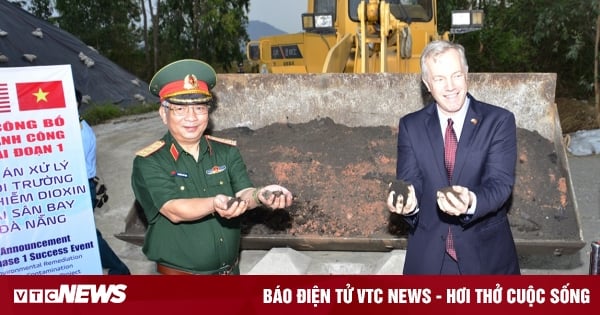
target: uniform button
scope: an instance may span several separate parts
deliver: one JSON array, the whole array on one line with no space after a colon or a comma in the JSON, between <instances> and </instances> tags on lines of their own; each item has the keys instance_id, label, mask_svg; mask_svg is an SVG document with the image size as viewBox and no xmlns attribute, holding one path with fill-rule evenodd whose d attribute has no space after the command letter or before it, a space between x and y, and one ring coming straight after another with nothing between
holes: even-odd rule
<instances>
[{"instance_id":1,"label":"uniform button","mask_svg":"<svg viewBox=\"0 0 600 315\"><path fill-rule=\"evenodd\" d=\"M223 181L220 181L220 185L223 185Z\"/></svg>"},{"instance_id":2,"label":"uniform button","mask_svg":"<svg viewBox=\"0 0 600 315\"><path fill-rule=\"evenodd\" d=\"M222 242L223 242L223 238L220 238L219 241Z\"/></svg>"},{"instance_id":3,"label":"uniform button","mask_svg":"<svg viewBox=\"0 0 600 315\"><path fill-rule=\"evenodd\" d=\"M185 186L180 186L180 190L182 191L185 190Z\"/></svg>"}]
</instances>

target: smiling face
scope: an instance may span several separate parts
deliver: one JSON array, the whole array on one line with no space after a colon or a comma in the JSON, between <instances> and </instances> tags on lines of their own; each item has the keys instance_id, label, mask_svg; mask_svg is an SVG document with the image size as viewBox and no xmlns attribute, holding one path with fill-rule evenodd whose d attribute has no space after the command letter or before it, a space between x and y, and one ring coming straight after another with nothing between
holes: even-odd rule
<instances>
[{"instance_id":1,"label":"smiling face","mask_svg":"<svg viewBox=\"0 0 600 315\"><path fill-rule=\"evenodd\" d=\"M467 67L462 64L462 59L459 53L456 49L448 49L439 54L431 56L425 60L427 70L427 74L423 81L437 103L440 110L445 114L449 116L461 109L465 101L467 94Z\"/></svg>"},{"instance_id":2,"label":"smiling face","mask_svg":"<svg viewBox=\"0 0 600 315\"><path fill-rule=\"evenodd\" d=\"M186 108L185 115L181 116L177 116L168 107L161 106L159 110L160 115L163 122L168 128L170 132L178 143L184 147L194 145L198 143L207 127L208 126L209 118L208 112L203 114L196 114L193 110Z\"/></svg>"}]
</instances>

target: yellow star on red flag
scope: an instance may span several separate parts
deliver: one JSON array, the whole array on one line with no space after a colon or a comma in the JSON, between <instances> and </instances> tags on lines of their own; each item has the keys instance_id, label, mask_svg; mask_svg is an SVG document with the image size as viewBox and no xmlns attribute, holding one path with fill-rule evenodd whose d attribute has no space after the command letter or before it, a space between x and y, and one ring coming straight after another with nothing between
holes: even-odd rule
<instances>
[{"instance_id":1,"label":"yellow star on red flag","mask_svg":"<svg viewBox=\"0 0 600 315\"><path fill-rule=\"evenodd\" d=\"M62 81L57 80L57 81L22 82L16 82L16 87L18 98L19 111L38 110L60 108L65 108L66 104Z\"/></svg>"},{"instance_id":2,"label":"yellow star on red flag","mask_svg":"<svg viewBox=\"0 0 600 315\"><path fill-rule=\"evenodd\" d=\"M40 88L37 89L39 90L35 93L32 93L32 95L36 96L36 102L38 102L38 103L43 100L43 101L47 102L47 98L46 97L49 93L50 92L45 92Z\"/></svg>"}]
</instances>

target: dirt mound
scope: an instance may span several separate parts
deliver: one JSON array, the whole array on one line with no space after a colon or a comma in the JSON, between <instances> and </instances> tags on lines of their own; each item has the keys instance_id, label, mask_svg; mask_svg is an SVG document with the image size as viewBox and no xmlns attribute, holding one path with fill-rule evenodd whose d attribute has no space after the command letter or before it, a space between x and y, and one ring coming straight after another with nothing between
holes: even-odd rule
<instances>
[{"instance_id":1,"label":"dirt mound","mask_svg":"<svg viewBox=\"0 0 600 315\"><path fill-rule=\"evenodd\" d=\"M274 124L255 130L236 128L218 131L215 135L237 140L252 180L258 186L273 183L278 183L287 187L295 194L295 204L289 209L276 211L260 208L247 212L243 220L243 235L268 235L340 237L393 238L405 236L408 228L400 217L389 213L385 204L388 183L395 177L397 129L387 127L346 127L326 118L299 124ZM572 204L567 197L567 184L564 172L558 165L554 145L535 132L518 129L518 154L517 179L512 200L510 219L516 239L532 239L547 238L566 239L577 238L577 224Z\"/></svg>"},{"instance_id":2,"label":"dirt mound","mask_svg":"<svg viewBox=\"0 0 600 315\"><path fill-rule=\"evenodd\" d=\"M556 100L562 130L565 135L579 130L591 130L600 128L599 123L596 119L596 112L593 101L589 101L566 98L560 98Z\"/></svg>"}]
</instances>

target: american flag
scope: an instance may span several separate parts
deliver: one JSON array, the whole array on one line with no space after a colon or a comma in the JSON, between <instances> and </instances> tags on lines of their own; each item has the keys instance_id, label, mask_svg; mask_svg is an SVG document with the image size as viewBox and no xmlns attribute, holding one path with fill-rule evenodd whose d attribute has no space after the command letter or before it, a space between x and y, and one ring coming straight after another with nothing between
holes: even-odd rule
<instances>
[{"instance_id":1,"label":"american flag","mask_svg":"<svg viewBox=\"0 0 600 315\"><path fill-rule=\"evenodd\" d=\"M0 113L10 113L11 111L9 96L8 89L8 85L5 83L0 83Z\"/></svg>"}]
</instances>

